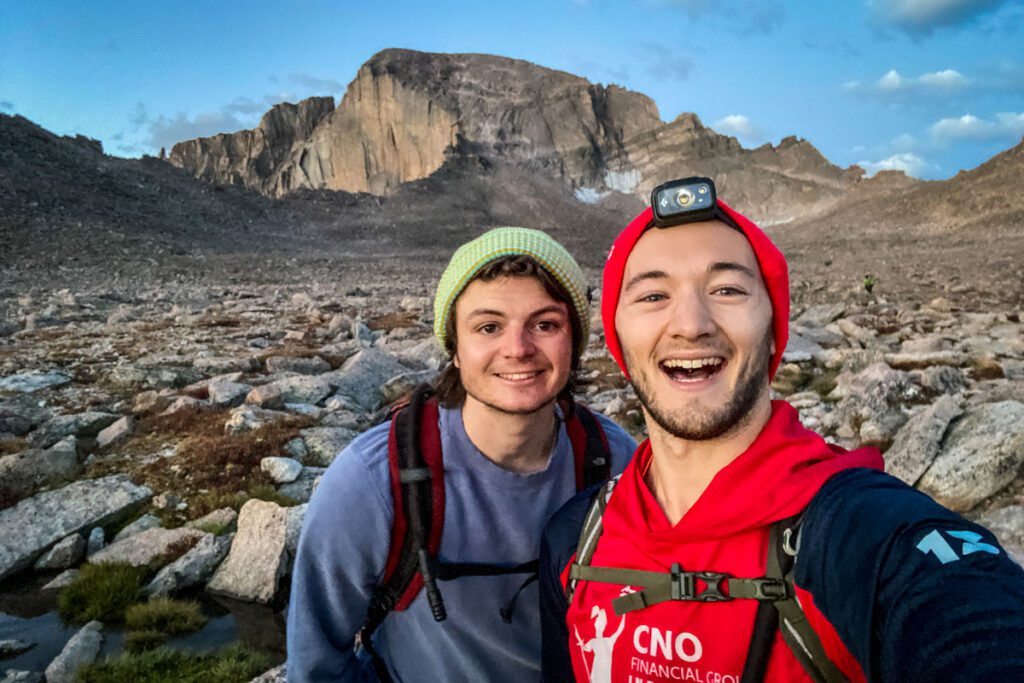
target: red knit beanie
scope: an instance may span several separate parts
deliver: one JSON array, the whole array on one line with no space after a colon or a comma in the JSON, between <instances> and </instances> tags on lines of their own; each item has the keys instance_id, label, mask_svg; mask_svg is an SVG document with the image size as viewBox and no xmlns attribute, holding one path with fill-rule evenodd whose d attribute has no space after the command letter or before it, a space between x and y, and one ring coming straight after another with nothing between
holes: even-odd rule
<instances>
[{"instance_id":1,"label":"red knit beanie","mask_svg":"<svg viewBox=\"0 0 1024 683\"><path fill-rule=\"evenodd\" d=\"M773 329L775 348L769 370L769 378L773 378L779 365L788 340L788 326L790 305L788 267L784 256L763 231L747 218L718 200L717 205L725 215L745 236L755 255L770 298L773 311ZM615 326L615 318L626 263L632 250L644 232L653 225L652 209L648 207L631 222L616 239L608 255L604 269L601 309L607 347L622 371L629 378Z\"/></svg>"}]
</instances>

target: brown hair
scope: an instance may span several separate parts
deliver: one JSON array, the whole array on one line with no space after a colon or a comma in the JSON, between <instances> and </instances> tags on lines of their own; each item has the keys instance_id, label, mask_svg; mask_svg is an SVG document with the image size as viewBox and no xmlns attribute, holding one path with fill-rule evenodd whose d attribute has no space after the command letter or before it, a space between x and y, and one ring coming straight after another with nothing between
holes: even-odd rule
<instances>
[{"instance_id":1,"label":"brown hair","mask_svg":"<svg viewBox=\"0 0 1024 683\"><path fill-rule=\"evenodd\" d=\"M584 334L589 334L589 330L583 330L571 297L561 284L533 258L525 255L508 255L492 261L482 268L470 281L480 280L491 281L505 277L531 277L537 280L552 298L567 305L572 329L572 357L570 374L566 385L558 394L558 400L571 401L579 382L580 355L578 350ZM449 361L433 382L434 389L442 406L449 408L460 406L465 402L466 394L458 369L451 360L455 353L457 346L455 319L458 296L450 309L451 313L445 323L445 350L449 356Z\"/></svg>"}]
</instances>

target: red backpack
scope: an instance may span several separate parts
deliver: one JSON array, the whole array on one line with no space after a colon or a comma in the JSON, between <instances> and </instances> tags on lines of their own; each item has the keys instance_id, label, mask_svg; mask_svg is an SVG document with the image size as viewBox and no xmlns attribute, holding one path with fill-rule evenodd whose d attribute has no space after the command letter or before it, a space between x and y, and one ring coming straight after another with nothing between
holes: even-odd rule
<instances>
[{"instance_id":1,"label":"red backpack","mask_svg":"<svg viewBox=\"0 0 1024 683\"><path fill-rule=\"evenodd\" d=\"M502 620L510 624L516 600L522 589L537 579L538 559L515 565L442 562L437 557L443 531L445 496L444 470L439 424L439 404L430 387L423 385L414 390L410 400L392 411L388 444L391 490L394 509L390 549L382 581L371 598L367 619L358 640L373 658L378 675L383 682L391 680L387 668L372 646L372 635L390 612L406 610L421 590L425 589L435 621L444 621L448 616L436 581L446 581L465 576L494 576L524 573L529 576L501 613ZM577 492L606 480L610 474L611 457L605 434L596 416L583 406L571 402L562 405L566 429L574 451Z\"/></svg>"}]
</instances>

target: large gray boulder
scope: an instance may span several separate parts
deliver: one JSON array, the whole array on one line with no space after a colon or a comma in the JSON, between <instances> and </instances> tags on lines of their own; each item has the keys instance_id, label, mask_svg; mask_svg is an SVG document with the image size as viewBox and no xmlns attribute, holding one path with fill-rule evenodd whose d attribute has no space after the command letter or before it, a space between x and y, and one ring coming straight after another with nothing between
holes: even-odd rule
<instances>
[{"instance_id":1,"label":"large gray boulder","mask_svg":"<svg viewBox=\"0 0 1024 683\"><path fill-rule=\"evenodd\" d=\"M135 391L185 387L203 379L203 373L191 366L191 359L170 359L147 359L134 362L126 362L115 366L107 376L107 381L118 388Z\"/></svg>"},{"instance_id":2,"label":"large gray boulder","mask_svg":"<svg viewBox=\"0 0 1024 683\"><path fill-rule=\"evenodd\" d=\"M72 480L81 470L77 455L75 437L68 437L47 449L31 449L6 456L0 457L0 502L5 501L14 502L34 493L43 487L62 483Z\"/></svg>"},{"instance_id":3,"label":"large gray boulder","mask_svg":"<svg viewBox=\"0 0 1024 683\"><path fill-rule=\"evenodd\" d=\"M101 622L91 621L82 628L70 639L61 652L46 669L45 674L47 683L75 683L77 670L81 667L94 662L99 654L103 639Z\"/></svg>"},{"instance_id":4,"label":"large gray boulder","mask_svg":"<svg viewBox=\"0 0 1024 683\"><path fill-rule=\"evenodd\" d=\"M884 448L889 446L898 429L908 420L903 411L903 405L920 398L920 389L912 383L907 373L892 369L883 363L874 363L855 374L844 372L836 380L836 386L829 397L840 399L834 410L827 417L826 426L834 430L837 436L859 443L878 446Z\"/></svg>"},{"instance_id":5,"label":"large gray boulder","mask_svg":"<svg viewBox=\"0 0 1024 683\"><path fill-rule=\"evenodd\" d=\"M173 529L151 528L111 544L89 558L90 562L95 564L108 563L121 563L139 567L149 565L176 552L180 553L183 546L194 546L205 534L199 530L181 527Z\"/></svg>"},{"instance_id":6,"label":"large gray boulder","mask_svg":"<svg viewBox=\"0 0 1024 683\"><path fill-rule=\"evenodd\" d=\"M918 488L953 510L962 511L969 510L986 498L1000 491L1018 475L1024 462L1024 404L1016 401L1005 401L971 407L949 432L941 452L919 482Z\"/></svg>"},{"instance_id":7,"label":"large gray boulder","mask_svg":"<svg viewBox=\"0 0 1024 683\"><path fill-rule=\"evenodd\" d=\"M250 357L208 357L198 358L194 360L193 365L195 369L205 374L216 375L231 373L241 373L250 372L256 369L259 364L257 359Z\"/></svg>"},{"instance_id":8,"label":"large gray boulder","mask_svg":"<svg viewBox=\"0 0 1024 683\"><path fill-rule=\"evenodd\" d=\"M225 432L231 434L238 434L254 430L276 421L287 418L290 414L280 411L266 410L250 405L241 405L231 411L224 425Z\"/></svg>"},{"instance_id":9,"label":"large gray boulder","mask_svg":"<svg viewBox=\"0 0 1024 683\"><path fill-rule=\"evenodd\" d=\"M300 430L300 435L305 444L307 453L303 463L307 465L325 467L329 466L339 452L353 440L357 435L356 431L342 427L319 427Z\"/></svg>"},{"instance_id":10,"label":"large gray boulder","mask_svg":"<svg viewBox=\"0 0 1024 683\"><path fill-rule=\"evenodd\" d=\"M47 448L69 436L82 437L94 437L103 429L117 420L119 416L114 414L98 411L86 411L81 413L55 416L41 425L30 435L30 440L34 446L41 448Z\"/></svg>"},{"instance_id":11,"label":"large gray boulder","mask_svg":"<svg viewBox=\"0 0 1024 683\"><path fill-rule=\"evenodd\" d=\"M173 562L162 568L148 585L142 591L150 597L165 596L187 588L200 585L208 580L227 555L230 549L234 535L217 536L206 534L189 551Z\"/></svg>"},{"instance_id":12,"label":"large gray boulder","mask_svg":"<svg viewBox=\"0 0 1024 683\"><path fill-rule=\"evenodd\" d=\"M134 520L119 531L113 539L113 544L150 529L162 527L162 521L156 515L150 514L145 514Z\"/></svg>"},{"instance_id":13,"label":"large gray boulder","mask_svg":"<svg viewBox=\"0 0 1024 683\"><path fill-rule=\"evenodd\" d=\"M301 463L291 458L279 457L267 457L262 459L260 465L261 471L265 472L275 484L281 484L290 483L296 480L302 472L303 467Z\"/></svg>"},{"instance_id":14,"label":"large gray boulder","mask_svg":"<svg viewBox=\"0 0 1024 683\"><path fill-rule=\"evenodd\" d=\"M362 410L372 412L380 406L382 399L380 388L390 379L409 370L393 357L376 349L365 348L346 360L339 370L321 376L329 381L336 390L336 394L345 397Z\"/></svg>"},{"instance_id":15,"label":"large gray boulder","mask_svg":"<svg viewBox=\"0 0 1024 683\"><path fill-rule=\"evenodd\" d=\"M811 361L821 356L823 349L820 345L810 340L804 338L797 333L791 333L782 357L783 363L798 363Z\"/></svg>"},{"instance_id":16,"label":"large gray boulder","mask_svg":"<svg viewBox=\"0 0 1024 683\"><path fill-rule=\"evenodd\" d=\"M113 475L103 478L76 482L63 488L38 494L0 512L0 580L28 566L39 556L59 541L74 533L82 533L94 527L111 523L128 515L153 494L149 488L135 484L125 475Z\"/></svg>"},{"instance_id":17,"label":"large gray boulder","mask_svg":"<svg viewBox=\"0 0 1024 683\"><path fill-rule=\"evenodd\" d=\"M234 407L241 404L252 388L250 385L224 379L211 380L207 387L209 400L213 405L220 407Z\"/></svg>"},{"instance_id":18,"label":"large gray boulder","mask_svg":"<svg viewBox=\"0 0 1024 683\"><path fill-rule=\"evenodd\" d=\"M8 392L31 393L45 389L59 387L70 383L71 379L67 376L58 372L42 372L34 371L5 376L0 379L0 391Z\"/></svg>"},{"instance_id":19,"label":"large gray boulder","mask_svg":"<svg viewBox=\"0 0 1024 683\"><path fill-rule=\"evenodd\" d=\"M299 476L295 481L279 486L277 492L300 503L304 503L309 501L319 484L320 480L326 469L325 467L303 467Z\"/></svg>"},{"instance_id":20,"label":"large gray boulder","mask_svg":"<svg viewBox=\"0 0 1024 683\"><path fill-rule=\"evenodd\" d=\"M114 422L99 432L96 438L96 445L100 448L105 448L114 445L123 440L132 434L134 430L134 419L130 416L124 416Z\"/></svg>"},{"instance_id":21,"label":"large gray boulder","mask_svg":"<svg viewBox=\"0 0 1024 683\"><path fill-rule=\"evenodd\" d=\"M219 567L207 587L208 592L241 600L268 604L274 601L278 591L280 580L287 570L287 556L286 547L288 523L288 509L271 502L250 499L241 509L238 520L238 531L233 541L227 558Z\"/></svg>"},{"instance_id":22,"label":"large gray boulder","mask_svg":"<svg viewBox=\"0 0 1024 683\"><path fill-rule=\"evenodd\" d=\"M944 396L937 401L913 416L907 422L897 433L892 445L885 455L886 471L912 486L916 484L940 452L943 438L951 422L963 413L959 398Z\"/></svg>"},{"instance_id":23,"label":"large gray boulder","mask_svg":"<svg viewBox=\"0 0 1024 683\"><path fill-rule=\"evenodd\" d=\"M263 388L263 392L273 392L275 388L280 392L281 401L286 404L293 403L317 404L331 394L331 385L327 380L317 376L296 375L283 378L275 381Z\"/></svg>"},{"instance_id":24,"label":"large gray boulder","mask_svg":"<svg viewBox=\"0 0 1024 683\"><path fill-rule=\"evenodd\" d=\"M267 371L272 373L281 372L291 372L306 375L318 375L330 371L331 367L329 363L322 358L315 356L306 358L300 357L272 356L266 359L266 365Z\"/></svg>"},{"instance_id":25,"label":"large gray boulder","mask_svg":"<svg viewBox=\"0 0 1024 683\"><path fill-rule=\"evenodd\" d=\"M37 560L34 566L37 570L44 571L64 570L76 564L84 557L86 550L86 540L79 534L75 533L67 537L55 545L41 557Z\"/></svg>"}]
</instances>

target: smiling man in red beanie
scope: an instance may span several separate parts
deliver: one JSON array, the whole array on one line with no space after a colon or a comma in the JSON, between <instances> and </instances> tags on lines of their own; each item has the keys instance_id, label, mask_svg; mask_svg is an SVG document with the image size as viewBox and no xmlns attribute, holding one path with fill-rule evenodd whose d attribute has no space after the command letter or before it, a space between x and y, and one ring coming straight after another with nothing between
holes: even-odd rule
<instances>
[{"instance_id":1,"label":"smiling man in red beanie","mask_svg":"<svg viewBox=\"0 0 1024 683\"><path fill-rule=\"evenodd\" d=\"M1024 680L1024 574L989 533L882 472L882 457L874 448L845 452L803 427L791 405L770 399L769 386L788 340L789 286L786 259L758 227L719 200L710 219L656 228L650 208L638 216L615 241L605 266L602 311L608 348L641 399L649 435L621 477L572 499L549 523L540 562L545 681L640 682L680 681L714 683L869 680Z\"/></svg>"}]
</instances>

